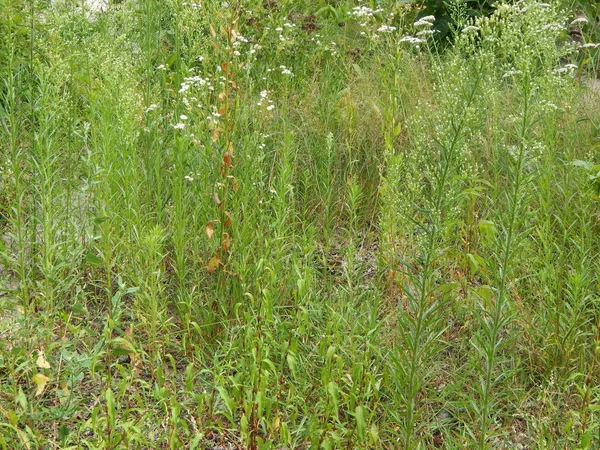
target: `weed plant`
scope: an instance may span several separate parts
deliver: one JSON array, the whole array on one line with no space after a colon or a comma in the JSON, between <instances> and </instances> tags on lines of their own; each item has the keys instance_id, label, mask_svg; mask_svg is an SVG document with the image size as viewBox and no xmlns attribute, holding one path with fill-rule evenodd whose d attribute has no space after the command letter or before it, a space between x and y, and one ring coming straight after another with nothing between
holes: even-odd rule
<instances>
[{"instance_id":1,"label":"weed plant","mask_svg":"<svg viewBox=\"0 0 600 450\"><path fill-rule=\"evenodd\" d=\"M599 249L599 94L594 88L597 29L592 6L553 1L486 2L486 17L472 17L464 1L449 4L451 44L440 46L435 17L417 13L418 5L383 0L366 4L349 2L113 0L102 13L73 0L0 0L0 408L0 448L116 449L120 448L261 449L598 448ZM575 21L583 43L568 42Z\"/></svg>"}]
</instances>

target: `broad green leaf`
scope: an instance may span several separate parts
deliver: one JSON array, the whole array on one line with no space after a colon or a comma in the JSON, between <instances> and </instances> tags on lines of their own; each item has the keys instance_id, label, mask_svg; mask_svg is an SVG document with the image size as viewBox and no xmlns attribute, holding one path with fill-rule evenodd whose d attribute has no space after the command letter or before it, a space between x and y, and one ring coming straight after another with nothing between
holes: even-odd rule
<instances>
[{"instance_id":1,"label":"broad green leaf","mask_svg":"<svg viewBox=\"0 0 600 450\"><path fill-rule=\"evenodd\" d=\"M97 265L102 264L103 260L94 254L93 253L89 253L85 255L85 260L89 263L93 265Z\"/></svg>"},{"instance_id":2,"label":"broad green leaf","mask_svg":"<svg viewBox=\"0 0 600 450\"><path fill-rule=\"evenodd\" d=\"M357 432L360 439L362 442L365 438L366 432L366 424L364 406L357 406L355 410L355 416L357 428Z\"/></svg>"}]
</instances>

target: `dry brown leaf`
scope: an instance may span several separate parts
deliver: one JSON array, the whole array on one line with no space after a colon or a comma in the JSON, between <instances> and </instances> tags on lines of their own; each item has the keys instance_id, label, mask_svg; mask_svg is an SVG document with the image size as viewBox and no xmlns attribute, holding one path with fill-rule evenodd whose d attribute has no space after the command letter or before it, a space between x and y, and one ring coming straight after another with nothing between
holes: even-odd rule
<instances>
[{"instance_id":1,"label":"dry brown leaf","mask_svg":"<svg viewBox=\"0 0 600 450\"><path fill-rule=\"evenodd\" d=\"M230 152L228 151L226 152L225 153L223 159L224 163L228 168L232 168L233 167L232 160L232 156Z\"/></svg>"},{"instance_id":2,"label":"dry brown leaf","mask_svg":"<svg viewBox=\"0 0 600 450\"><path fill-rule=\"evenodd\" d=\"M213 142L216 142L218 139L220 135L223 131L223 129L222 128L218 128L214 130L212 134L212 138Z\"/></svg>"},{"instance_id":3,"label":"dry brown leaf","mask_svg":"<svg viewBox=\"0 0 600 450\"><path fill-rule=\"evenodd\" d=\"M214 233L214 225L213 220L206 225L205 231L208 238L211 239Z\"/></svg>"},{"instance_id":4,"label":"dry brown leaf","mask_svg":"<svg viewBox=\"0 0 600 450\"><path fill-rule=\"evenodd\" d=\"M228 233L224 233L223 237L223 241L221 247L224 251L229 251L229 250L231 247L231 242L230 237Z\"/></svg>"},{"instance_id":5,"label":"dry brown leaf","mask_svg":"<svg viewBox=\"0 0 600 450\"><path fill-rule=\"evenodd\" d=\"M212 274L213 273L215 272L222 263L221 262L216 256L214 256L208 261L207 268L208 272Z\"/></svg>"}]
</instances>

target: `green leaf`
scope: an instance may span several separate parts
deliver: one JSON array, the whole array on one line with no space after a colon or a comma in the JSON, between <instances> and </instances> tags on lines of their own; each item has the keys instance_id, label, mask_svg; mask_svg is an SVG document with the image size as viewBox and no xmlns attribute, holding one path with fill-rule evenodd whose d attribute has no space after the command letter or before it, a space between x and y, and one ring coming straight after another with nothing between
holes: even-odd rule
<instances>
[{"instance_id":1,"label":"green leaf","mask_svg":"<svg viewBox=\"0 0 600 450\"><path fill-rule=\"evenodd\" d=\"M580 160L576 160L572 162L571 161L571 165L584 168L587 170L591 170L592 166L593 165L589 162Z\"/></svg>"},{"instance_id":2,"label":"green leaf","mask_svg":"<svg viewBox=\"0 0 600 450\"><path fill-rule=\"evenodd\" d=\"M58 433L61 444L61 446L65 446L67 442L68 437L70 433L70 431L68 427L67 426L63 424L60 428Z\"/></svg>"},{"instance_id":3,"label":"green leaf","mask_svg":"<svg viewBox=\"0 0 600 450\"><path fill-rule=\"evenodd\" d=\"M366 432L366 424L364 406L357 406L355 410L355 416L357 428L357 432L360 439L362 442L365 438Z\"/></svg>"},{"instance_id":4,"label":"green leaf","mask_svg":"<svg viewBox=\"0 0 600 450\"><path fill-rule=\"evenodd\" d=\"M109 217L107 216L98 216L93 219L93 220L95 224L101 224L109 219Z\"/></svg>"},{"instance_id":5,"label":"green leaf","mask_svg":"<svg viewBox=\"0 0 600 450\"><path fill-rule=\"evenodd\" d=\"M109 422L113 427L115 423L115 400L114 395L111 389L109 388L108 388L105 393L106 404L107 406L107 411Z\"/></svg>"},{"instance_id":6,"label":"green leaf","mask_svg":"<svg viewBox=\"0 0 600 450\"><path fill-rule=\"evenodd\" d=\"M294 378L296 377L296 360L295 356L289 353L288 353L286 357L287 363L291 373Z\"/></svg>"},{"instance_id":7,"label":"green leaf","mask_svg":"<svg viewBox=\"0 0 600 450\"><path fill-rule=\"evenodd\" d=\"M225 404L226 407L228 411L230 419L231 418L233 418L233 412L235 405L233 399L229 396L227 392L223 387L220 386L216 388L219 393L221 398Z\"/></svg>"},{"instance_id":8,"label":"green leaf","mask_svg":"<svg viewBox=\"0 0 600 450\"><path fill-rule=\"evenodd\" d=\"M89 263L93 265L97 265L102 264L103 260L94 254L93 253L89 253L85 255L85 260Z\"/></svg>"},{"instance_id":9,"label":"green leaf","mask_svg":"<svg viewBox=\"0 0 600 450\"><path fill-rule=\"evenodd\" d=\"M339 406L339 388L338 384L333 381L330 381L327 386L327 390L331 397L331 399L336 417L338 416Z\"/></svg>"}]
</instances>

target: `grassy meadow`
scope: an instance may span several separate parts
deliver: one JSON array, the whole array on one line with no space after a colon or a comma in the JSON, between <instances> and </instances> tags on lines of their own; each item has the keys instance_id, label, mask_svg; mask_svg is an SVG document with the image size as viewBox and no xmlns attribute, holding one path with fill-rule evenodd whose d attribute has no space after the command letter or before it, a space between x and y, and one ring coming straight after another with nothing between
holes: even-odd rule
<instances>
[{"instance_id":1,"label":"grassy meadow","mask_svg":"<svg viewBox=\"0 0 600 450\"><path fill-rule=\"evenodd\" d=\"M0 0L0 449L200 449L204 450L379 449L600 449L600 169L599 8L594 1L498 1L484 17L473 14L472 2L455 1L435 10L434 1L272 0L111 0L103 13L75 0Z\"/></svg>"}]
</instances>

